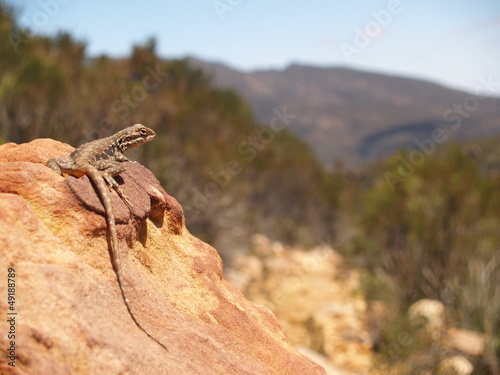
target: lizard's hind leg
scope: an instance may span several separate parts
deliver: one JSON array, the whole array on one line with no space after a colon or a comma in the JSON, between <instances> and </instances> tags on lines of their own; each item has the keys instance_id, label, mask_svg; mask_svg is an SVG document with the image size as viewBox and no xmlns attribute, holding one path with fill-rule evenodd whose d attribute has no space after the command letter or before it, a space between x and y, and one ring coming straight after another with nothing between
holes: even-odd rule
<instances>
[{"instance_id":1,"label":"lizard's hind leg","mask_svg":"<svg viewBox=\"0 0 500 375\"><path fill-rule=\"evenodd\" d=\"M70 174L74 171L75 167L73 160L69 158L52 158L47 161L46 165L57 173L61 175L64 173Z\"/></svg>"},{"instance_id":2,"label":"lizard's hind leg","mask_svg":"<svg viewBox=\"0 0 500 375\"><path fill-rule=\"evenodd\" d=\"M124 171L125 167L118 162L107 160L100 160L95 166L98 170L102 172L102 176L110 189L113 188L118 194L127 206L131 212L133 208L129 200L124 193L120 186L113 177L118 175Z\"/></svg>"}]
</instances>

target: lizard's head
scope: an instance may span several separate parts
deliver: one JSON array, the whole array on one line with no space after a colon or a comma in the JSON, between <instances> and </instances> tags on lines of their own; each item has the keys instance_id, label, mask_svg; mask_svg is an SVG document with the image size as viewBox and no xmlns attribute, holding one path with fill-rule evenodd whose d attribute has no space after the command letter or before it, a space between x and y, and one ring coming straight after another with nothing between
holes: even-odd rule
<instances>
[{"instance_id":1,"label":"lizard's head","mask_svg":"<svg viewBox=\"0 0 500 375\"><path fill-rule=\"evenodd\" d=\"M154 139L156 135L154 131L146 127L141 124L137 124L125 129L118 133L119 135L118 143L120 148L122 152L128 150L145 143L150 141Z\"/></svg>"}]
</instances>

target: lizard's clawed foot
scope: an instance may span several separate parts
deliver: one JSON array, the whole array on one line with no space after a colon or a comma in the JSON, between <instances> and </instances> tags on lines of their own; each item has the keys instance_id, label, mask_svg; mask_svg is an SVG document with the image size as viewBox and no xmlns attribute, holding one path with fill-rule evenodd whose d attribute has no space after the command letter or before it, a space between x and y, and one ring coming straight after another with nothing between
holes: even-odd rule
<instances>
[{"instance_id":1,"label":"lizard's clawed foot","mask_svg":"<svg viewBox=\"0 0 500 375\"><path fill-rule=\"evenodd\" d=\"M119 192L118 193L121 197L124 202L132 213L133 209L133 207L131 203L128 198L124 195L123 196L123 192ZM121 189L119 190L121 191Z\"/></svg>"},{"instance_id":2,"label":"lizard's clawed foot","mask_svg":"<svg viewBox=\"0 0 500 375\"><path fill-rule=\"evenodd\" d=\"M131 203L122 190L118 184L114 179L114 178L108 175L103 176L110 190L114 189L127 206L130 212L131 211L132 213L133 207Z\"/></svg>"}]
</instances>

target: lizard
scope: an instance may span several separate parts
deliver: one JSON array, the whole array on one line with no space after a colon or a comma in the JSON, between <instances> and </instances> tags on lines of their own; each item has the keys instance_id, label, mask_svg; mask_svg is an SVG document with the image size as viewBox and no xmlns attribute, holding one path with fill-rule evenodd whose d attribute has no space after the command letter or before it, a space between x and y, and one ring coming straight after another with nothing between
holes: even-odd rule
<instances>
[{"instance_id":1,"label":"lizard","mask_svg":"<svg viewBox=\"0 0 500 375\"><path fill-rule=\"evenodd\" d=\"M108 231L110 238L110 249L111 261L125 305L132 319L139 329L169 352L169 349L147 330L143 327L134 314L125 290L122 276L120 260L118 254L118 239L114 214L108 189L113 188L130 209L133 207L114 178L126 169L120 162L130 161L123 153L128 150L153 140L156 135L154 131L139 123L130 127L126 128L111 136L84 143L73 151L68 158L53 158L48 160L46 165L60 175L71 175L78 178L86 174L95 187L105 211Z\"/></svg>"}]
</instances>

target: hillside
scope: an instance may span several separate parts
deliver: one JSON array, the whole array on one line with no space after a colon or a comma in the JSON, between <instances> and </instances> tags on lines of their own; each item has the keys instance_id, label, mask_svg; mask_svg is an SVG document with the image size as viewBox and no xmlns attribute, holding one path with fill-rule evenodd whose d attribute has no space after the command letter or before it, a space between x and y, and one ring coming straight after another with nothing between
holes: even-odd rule
<instances>
[{"instance_id":1,"label":"hillside","mask_svg":"<svg viewBox=\"0 0 500 375\"><path fill-rule=\"evenodd\" d=\"M94 139L105 137L135 123L141 123L153 129L158 136L148 149L133 150L131 158L150 168L162 183L182 203L190 231L204 240L217 246L226 259L234 253L234 246L243 247L249 235L257 231L288 242L313 239L331 231L331 207L322 182L325 177L321 165L307 145L276 122L279 128L271 128L268 123L258 124L246 102L233 91L215 88L203 71L189 67L185 61L163 60L156 53L154 39L132 46L129 58L115 59L105 56L91 57L87 55L85 43L64 32L52 37L37 36L18 26L12 12L0 2L0 124L0 142L25 143L37 138L52 138L76 146ZM16 34L19 44L13 46L9 38Z\"/></svg>"},{"instance_id":2,"label":"hillside","mask_svg":"<svg viewBox=\"0 0 500 375\"><path fill-rule=\"evenodd\" d=\"M241 73L227 67L188 60L164 60L157 55L154 38L132 47L129 57L88 56L85 43L64 32L50 37L37 35L18 25L11 11L0 3L0 142L27 143L39 138L51 138L74 146L110 135L133 123L143 123L157 132L156 140L126 155L148 168L184 210L186 228L195 236L217 248L227 269L233 267L258 299L263 291L267 306L283 317L291 340L309 327L317 350L334 354L330 323L340 323L336 308L317 315L304 297L317 294L316 301L332 306L350 289L332 287L335 256L314 259L318 245L338 249L348 268L363 269L357 289L366 297L368 314L382 304L388 308L369 343L377 354L407 365L422 348L429 360L441 354L439 349L425 340L394 348L402 336L415 331L406 317L411 305L425 298L445 303L446 318L453 326L484 334L486 352L469 359L478 375L500 374L500 231L500 207L499 100L481 99L426 82L349 70L292 66L284 71ZM33 170L24 159L29 153L10 144L14 173L12 181L38 194L46 193L47 181L49 169L40 164L50 157L65 156L50 145ZM430 156L415 161L407 151L379 158L401 146L428 139L436 127L445 124L450 138ZM179 269L175 253L190 264L194 253L187 248L162 251L158 268L181 275L174 281L204 278L199 267ZM46 198L57 207L56 219L78 233L67 237L72 241L101 232L70 225L80 210L69 209L52 193ZM256 252L251 241L256 232L267 237L279 253ZM434 361L419 360L398 374L433 373ZM295 319L291 300L309 308L308 315L320 319ZM155 224L138 232L141 239L159 232ZM3 228L4 235L22 238L8 222ZM244 275L241 265L258 270L254 280ZM456 117L451 112L475 105L479 108ZM0 190L9 193L8 174L4 173ZM365 343L342 329L343 340ZM146 256L155 256L146 243L137 244ZM36 203L34 209L49 215L50 210ZM315 268L323 274L319 280L308 272ZM76 252L90 260L92 255L83 248ZM27 277L43 273L23 272L23 286ZM12 207L7 213L21 214L26 211ZM96 261L104 260L109 273L109 258L100 256ZM237 88L251 103L226 86ZM344 163L328 164L335 158L345 159ZM156 275L157 266L143 270ZM97 346L106 355L109 346ZM87 249L90 238L79 244ZM40 237L39 248L48 242ZM12 45L13 34L19 43ZM65 155L73 149L66 146Z\"/></svg>"},{"instance_id":3,"label":"hillside","mask_svg":"<svg viewBox=\"0 0 500 375\"><path fill-rule=\"evenodd\" d=\"M421 80L364 72L343 68L325 68L297 65L292 65L284 70L259 71L246 73L235 70L221 64L209 63L195 59L189 59L190 64L200 68L211 75L215 85L234 89L248 100L258 120L267 124L273 115L273 108L287 108L288 112L297 116L289 125L290 130L301 137L313 148L320 159L327 164L340 158L349 166L356 166L390 154L400 148L415 148L415 141L430 138L434 129L439 127L447 132L447 139L460 140L487 136L500 133L500 99L478 97ZM481 92L487 94L493 86L484 85Z\"/></svg>"}]
</instances>

